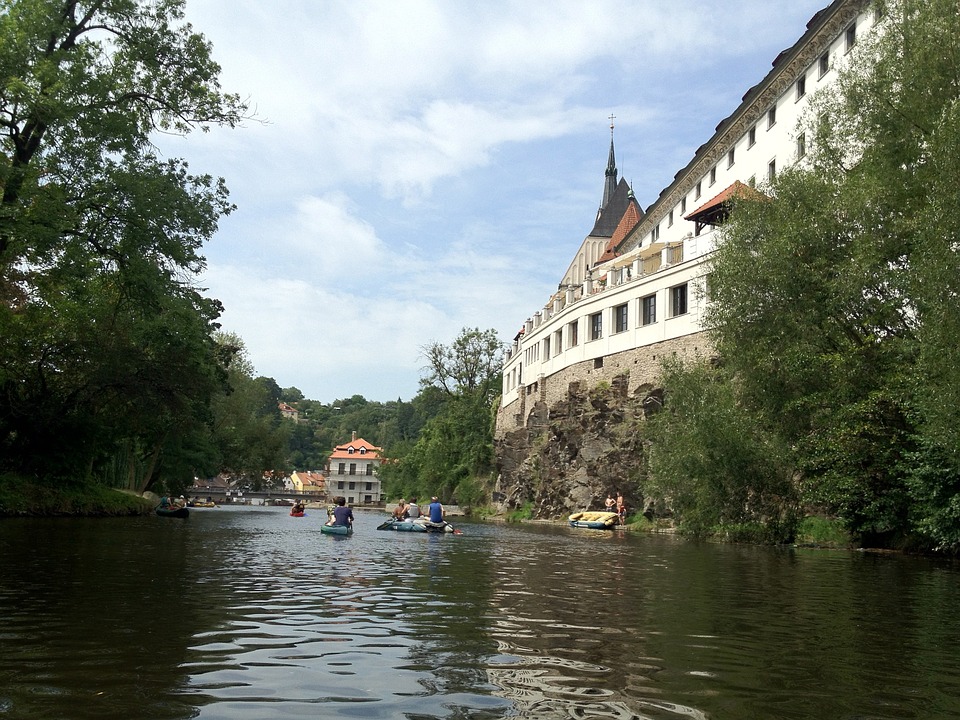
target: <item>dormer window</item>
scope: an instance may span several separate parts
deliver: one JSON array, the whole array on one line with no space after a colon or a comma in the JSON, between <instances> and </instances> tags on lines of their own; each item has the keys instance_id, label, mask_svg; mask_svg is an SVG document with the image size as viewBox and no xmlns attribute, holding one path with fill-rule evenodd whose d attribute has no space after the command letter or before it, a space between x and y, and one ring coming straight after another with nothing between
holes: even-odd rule
<instances>
[{"instance_id":1,"label":"dormer window","mask_svg":"<svg viewBox=\"0 0 960 720\"><path fill-rule=\"evenodd\" d=\"M348 454L354 454L354 448L351 446L349 446L347 452L348 450Z\"/></svg>"},{"instance_id":2,"label":"dormer window","mask_svg":"<svg viewBox=\"0 0 960 720\"><path fill-rule=\"evenodd\" d=\"M363 455L364 454L366 454L366 449L365 447L361 447L359 452Z\"/></svg>"}]
</instances>

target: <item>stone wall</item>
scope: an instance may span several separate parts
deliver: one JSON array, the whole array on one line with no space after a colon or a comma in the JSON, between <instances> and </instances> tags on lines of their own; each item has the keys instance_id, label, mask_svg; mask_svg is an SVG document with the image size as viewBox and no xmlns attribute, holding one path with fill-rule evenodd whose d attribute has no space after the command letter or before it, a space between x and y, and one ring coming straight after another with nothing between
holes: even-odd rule
<instances>
[{"instance_id":1,"label":"stone wall","mask_svg":"<svg viewBox=\"0 0 960 720\"><path fill-rule=\"evenodd\" d=\"M578 383L587 389L625 375L628 379L627 394L634 394L643 389L656 386L659 382L660 364L664 357L672 355L688 358L711 355L713 350L705 331L641 347L572 365L548 377L539 378L519 390L519 399L498 410L495 437L500 439L507 433L526 426L530 419L529 414L537 404L545 404L547 408L567 399L568 390L572 383Z\"/></svg>"}]
</instances>

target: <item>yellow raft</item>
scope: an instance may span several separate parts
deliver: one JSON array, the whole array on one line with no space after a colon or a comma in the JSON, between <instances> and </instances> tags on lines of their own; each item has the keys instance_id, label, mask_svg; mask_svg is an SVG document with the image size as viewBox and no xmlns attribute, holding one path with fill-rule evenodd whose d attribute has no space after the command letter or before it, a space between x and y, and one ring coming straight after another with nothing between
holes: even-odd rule
<instances>
[{"instance_id":1,"label":"yellow raft","mask_svg":"<svg viewBox=\"0 0 960 720\"><path fill-rule=\"evenodd\" d=\"M572 513L568 519L571 527L594 529L610 529L616 526L619 522L619 516L616 512L594 511Z\"/></svg>"}]
</instances>

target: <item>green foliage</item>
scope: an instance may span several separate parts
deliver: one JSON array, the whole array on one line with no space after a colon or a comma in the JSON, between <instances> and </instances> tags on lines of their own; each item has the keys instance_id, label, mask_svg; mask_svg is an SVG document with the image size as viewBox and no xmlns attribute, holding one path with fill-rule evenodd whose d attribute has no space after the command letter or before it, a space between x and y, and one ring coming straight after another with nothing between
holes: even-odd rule
<instances>
[{"instance_id":1,"label":"green foliage","mask_svg":"<svg viewBox=\"0 0 960 720\"><path fill-rule=\"evenodd\" d=\"M820 547L832 547L836 548L849 547L852 541L850 534L846 531L841 523L834 519L825 518L820 516L809 516L802 519L797 528L795 542L799 544Z\"/></svg>"},{"instance_id":2,"label":"green foliage","mask_svg":"<svg viewBox=\"0 0 960 720\"><path fill-rule=\"evenodd\" d=\"M795 511L796 501L786 449L755 416L738 403L735 383L721 370L701 361L685 364L675 358L664 363L665 404L663 409L651 418L647 426L649 478L643 489L646 495L673 508L682 531L699 536L713 535L717 528L748 524L789 525L789 519Z\"/></svg>"},{"instance_id":3,"label":"green foliage","mask_svg":"<svg viewBox=\"0 0 960 720\"><path fill-rule=\"evenodd\" d=\"M533 517L533 506L532 501L528 501L521 507L511 511L505 515L507 522L520 522L534 518Z\"/></svg>"},{"instance_id":4,"label":"green foliage","mask_svg":"<svg viewBox=\"0 0 960 720\"><path fill-rule=\"evenodd\" d=\"M238 123L245 109L236 97L221 92L208 43L183 22L182 0L160 0L148 3L121 0L84 7L48 0L7 0L0 18L0 109L4 134L0 146L0 383L0 467L39 477L125 478L124 485L150 483L165 472L176 483L192 477L187 455L203 445L209 434L209 400L224 381L223 365L212 335L221 305L197 293L193 279L205 266L199 250L216 229L218 218L232 209L222 180L190 174L184 161L158 158L151 148L150 134L157 130L184 133L193 128ZM117 463L126 460L129 472L118 472Z\"/></svg>"},{"instance_id":5,"label":"green foliage","mask_svg":"<svg viewBox=\"0 0 960 720\"><path fill-rule=\"evenodd\" d=\"M141 497L119 491L97 484L71 482L67 480L56 483L42 483L9 473L2 473L0 477L0 517L23 515L46 515L53 516L76 515L134 515L143 514L152 510L154 504Z\"/></svg>"},{"instance_id":6,"label":"green foliage","mask_svg":"<svg viewBox=\"0 0 960 720\"><path fill-rule=\"evenodd\" d=\"M391 496L439 496L445 503L454 499L463 504L476 504L487 492L478 478L488 477L494 466L493 431L495 414L494 407L500 391L501 346L493 330L482 331L464 328L451 346L434 343L425 347L424 352L430 364L414 405L425 421L414 441L396 445L387 452L392 461L381 468L386 490Z\"/></svg>"},{"instance_id":7,"label":"green foliage","mask_svg":"<svg viewBox=\"0 0 960 720\"><path fill-rule=\"evenodd\" d=\"M870 542L892 543L912 534L942 548L960 547L960 308L960 256L957 252L960 168L960 17L952 0L903 0L887 4L883 30L863 39L834 92L819 94L804 121L814 140L806 165L780 174L768 191L770 199L739 198L711 267L711 305L706 318L741 407L786 449L785 463L795 469L804 501L837 517L847 530Z\"/></svg>"}]
</instances>

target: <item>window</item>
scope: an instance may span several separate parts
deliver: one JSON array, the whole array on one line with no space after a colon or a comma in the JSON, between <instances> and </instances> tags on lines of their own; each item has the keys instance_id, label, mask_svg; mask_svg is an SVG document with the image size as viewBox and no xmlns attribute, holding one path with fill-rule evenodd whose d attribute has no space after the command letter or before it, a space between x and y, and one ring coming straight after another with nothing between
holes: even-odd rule
<instances>
[{"instance_id":1,"label":"window","mask_svg":"<svg viewBox=\"0 0 960 720\"><path fill-rule=\"evenodd\" d=\"M348 454L353 454L355 451L353 447L351 446L349 447L348 448Z\"/></svg>"},{"instance_id":2,"label":"window","mask_svg":"<svg viewBox=\"0 0 960 720\"><path fill-rule=\"evenodd\" d=\"M543 357L541 361L546 362L550 359L550 338L548 337L543 340Z\"/></svg>"},{"instance_id":3,"label":"window","mask_svg":"<svg viewBox=\"0 0 960 720\"><path fill-rule=\"evenodd\" d=\"M373 464L368 464L366 468L366 472L365 474L372 477L374 468Z\"/></svg>"},{"instance_id":4,"label":"window","mask_svg":"<svg viewBox=\"0 0 960 720\"><path fill-rule=\"evenodd\" d=\"M857 38L856 35L856 24L852 23L845 31L845 47L847 53L856 45Z\"/></svg>"},{"instance_id":5,"label":"window","mask_svg":"<svg viewBox=\"0 0 960 720\"><path fill-rule=\"evenodd\" d=\"M796 99L799 100L806 95L806 90L805 75L801 75L796 82Z\"/></svg>"},{"instance_id":6,"label":"window","mask_svg":"<svg viewBox=\"0 0 960 720\"><path fill-rule=\"evenodd\" d=\"M732 167L735 163L735 148L731 148L728 153L727 158L727 166L728 168Z\"/></svg>"},{"instance_id":7,"label":"window","mask_svg":"<svg viewBox=\"0 0 960 720\"><path fill-rule=\"evenodd\" d=\"M773 182L776 178L776 160L774 159L768 163L767 178L768 182Z\"/></svg>"},{"instance_id":8,"label":"window","mask_svg":"<svg viewBox=\"0 0 960 720\"><path fill-rule=\"evenodd\" d=\"M338 474L341 475L345 474L345 463L341 462L338 466Z\"/></svg>"},{"instance_id":9,"label":"window","mask_svg":"<svg viewBox=\"0 0 960 720\"><path fill-rule=\"evenodd\" d=\"M658 224L651 230L651 242L655 242L659 240L660 234L660 225Z\"/></svg>"},{"instance_id":10,"label":"window","mask_svg":"<svg viewBox=\"0 0 960 720\"><path fill-rule=\"evenodd\" d=\"M805 157L806 153L806 142L805 133L800 133L798 137L796 142L797 146L797 158L799 159Z\"/></svg>"},{"instance_id":11,"label":"window","mask_svg":"<svg viewBox=\"0 0 960 720\"><path fill-rule=\"evenodd\" d=\"M558 330L554 333L554 354L559 355L562 349L562 329Z\"/></svg>"},{"instance_id":12,"label":"window","mask_svg":"<svg viewBox=\"0 0 960 720\"><path fill-rule=\"evenodd\" d=\"M671 209L668 215L668 227L672 227L674 223L674 210Z\"/></svg>"},{"instance_id":13,"label":"window","mask_svg":"<svg viewBox=\"0 0 960 720\"><path fill-rule=\"evenodd\" d=\"M370 482L366 482L368 483L365 483L365 489L366 491L370 491L373 489L372 485L374 485Z\"/></svg>"},{"instance_id":14,"label":"window","mask_svg":"<svg viewBox=\"0 0 960 720\"><path fill-rule=\"evenodd\" d=\"M829 70L829 52L825 52L819 57L818 64L819 77L822 78Z\"/></svg>"},{"instance_id":15,"label":"window","mask_svg":"<svg viewBox=\"0 0 960 720\"><path fill-rule=\"evenodd\" d=\"M362 455L366 454L366 449L365 447L361 447L359 451L360 454Z\"/></svg>"},{"instance_id":16,"label":"window","mask_svg":"<svg viewBox=\"0 0 960 720\"><path fill-rule=\"evenodd\" d=\"M349 475L356 475L356 463L350 463L349 470Z\"/></svg>"},{"instance_id":17,"label":"window","mask_svg":"<svg viewBox=\"0 0 960 720\"><path fill-rule=\"evenodd\" d=\"M568 324L567 329L568 327L568 347L574 347L578 345L578 328L579 322L575 321Z\"/></svg>"},{"instance_id":18,"label":"window","mask_svg":"<svg viewBox=\"0 0 960 720\"><path fill-rule=\"evenodd\" d=\"M626 331L628 328L628 305L625 304L614 307L615 332L620 333Z\"/></svg>"},{"instance_id":19,"label":"window","mask_svg":"<svg viewBox=\"0 0 960 720\"><path fill-rule=\"evenodd\" d=\"M767 115L767 125L768 129L773 127L776 123L776 106L773 106L768 110Z\"/></svg>"},{"instance_id":20,"label":"window","mask_svg":"<svg viewBox=\"0 0 960 720\"><path fill-rule=\"evenodd\" d=\"M701 197L702 191L702 181L698 181L695 188L695 200L697 200Z\"/></svg>"},{"instance_id":21,"label":"window","mask_svg":"<svg viewBox=\"0 0 960 720\"><path fill-rule=\"evenodd\" d=\"M337 485L338 489L343 490L345 486L345 485L344 481L338 481Z\"/></svg>"},{"instance_id":22,"label":"window","mask_svg":"<svg viewBox=\"0 0 960 720\"><path fill-rule=\"evenodd\" d=\"M754 125L748 132L748 147L752 147L756 142L756 126Z\"/></svg>"},{"instance_id":23,"label":"window","mask_svg":"<svg viewBox=\"0 0 960 720\"><path fill-rule=\"evenodd\" d=\"M590 340L598 340L602 335L602 313L597 313L590 315Z\"/></svg>"},{"instance_id":24,"label":"window","mask_svg":"<svg viewBox=\"0 0 960 720\"><path fill-rule=\"evenodd\" d=\"M642 323L644 326L652 324L656 322L656 295L649 295L641 299L641 311Z\"/></svg>"},{"instance_id":25,"label":"window","mask_svg":"<svg viewBox=\"0 0 960 720\"><path fill-rule=\"evenodd\" d=\"M681 200L681 207L680 211L681 215L685 214L687 209L687 199L685 195Z\"/></svg>"},{"instance_id":26,"label":"window","mask_svg":"<svg viewBox=\"0 0 960 720\"><path fill-rule=\"evenodd\" d=\"M670 307L671 317L682 315L687 313L687 283L670 289Z\"/></svg>"},{"instance_id":27,"label":"window","mask_svg":"<svg viewBox=\"0 0 960 720\"><path fill-rule=\"evenodd\" d=\"M354 482L350 482L348 485L348 489L351 490L355 490L356 488L356 483Z\"/></svg>"},{"instance_id":28,"label":"window","mask_svg":"<svg viewBox=\"0 0 960 720\"><path fill-rule=\"evenodd\" d=\"M709 184L712 186L716 181L716 166L715 166L711 168L709 176Z\"/></svg>"}]
</instances>

